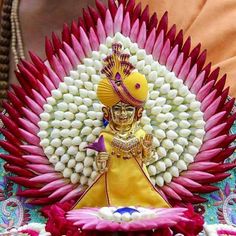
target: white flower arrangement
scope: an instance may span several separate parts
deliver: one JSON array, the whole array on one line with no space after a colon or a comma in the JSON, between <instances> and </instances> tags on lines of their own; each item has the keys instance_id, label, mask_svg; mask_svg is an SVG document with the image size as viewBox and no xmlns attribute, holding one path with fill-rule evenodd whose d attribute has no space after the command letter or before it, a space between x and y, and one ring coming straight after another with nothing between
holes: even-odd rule
<instances>
[{"instance_id":1,"label":"white flower arrangement","mask_svg":"<svg viewBox=\"0 0 236 236\"><path fill-rule=\"evenodd\" d=\"M151 55L147 55L144 49L139 49L137 43L132 43L130 39L125 37L118 32L114 38L108 37L105 44L101 44L97 52L92 52L92 57L83 59L83 64L77 66L77 70L70 72L70 76L64 78L64 81L60 83L59 88L52 91L52 96L47 99L47 104L44 105L44 111L40 116L41 120L38 124L40 128L38 135L41 140L40 144L43 148L50 162L55 166L55 170L62 173L65 178L69 178L72 183L91 184L98 174L94 162L94 151L84 149L90 143L94 142L102 129L102 121L103 117L102 106L97 99L96 94L97 85L103 75L100 74L103 61L107 54L111 53L111 49L112 43L117 42L121 43L125 51L131 54L130 61L138 71L146 76L149 86L149 97L145 106L145 110L141 119L140 124L146 132L154 134L155 162L148 164L148 169L152 183L161 187L166 183L170 183L173 177L178 177L181 172L187 169L189 164L193 162L196 155L203 141L203 137L205 133L204 126L203 114L200 110L201 103L196 100L196 96L189 91L188 87L184 85L182 80L177 78L173 72L169 72L166 67L159 64Z\"/></svg>"},{"instance_id":2,"label":"white flower arrangement","mask_svg":"<svg viewBox=\"0 0 236 236\"><path fill-rule=\"evenodd\" d=\"M129 208L134 209L134 212L131 213L127 212L123 214L122 214L116 211L123 207L106 207L100 208L98 212L99 216L103 219L109 220L117 222L121 222L123 221L128 222L134 220L149 219L155 217L155 212L150 209L145 208L141 207L135 207L131 206L133 207L126 207Z\"/></svg>"},{"instance_id":3,"label":"white flower arrangement","mask_svg":"<svg viewBox=\"0 0 236 236\"><path fill-rule=\"evenodd\" d=\"M50 233L45 231L45 224L37 223L31 223L24 225L16 229L17 228L14 228L5 232L1 234L0 235L11 236L20 236L29 235L29 234L21 232L21 231L30 230L36 231L39 235L40 236L48 236L52 235Z\"/></svg>"},{"instance_id":4,"label":"white flower arrangement","mask_svg":"<svg viewBox=\"0 0 236 236\"><path fill-rule=\"evenodd\" d=\"M205 224L204 226L204 230L207 236L211 236L224 235L236 235L236 227L232 226L233 225L221 224L216 224L208 225L210 224ZM225 233L218 234L219 231L223 231Z\"/></svg>"}]
</instances>

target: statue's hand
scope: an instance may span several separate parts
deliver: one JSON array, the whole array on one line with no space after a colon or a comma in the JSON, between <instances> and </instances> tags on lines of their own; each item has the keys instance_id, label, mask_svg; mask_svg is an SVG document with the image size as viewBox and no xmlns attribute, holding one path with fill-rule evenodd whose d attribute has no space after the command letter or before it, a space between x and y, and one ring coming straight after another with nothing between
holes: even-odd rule
<instances>
[{"instance_id":1,"label":"statue's hand","mask_svg":"<svg viewBox=\"0 0 236 236\"><path fill-rule=\"evenodd\" d=\"M107 171L107 163L109 156L110 155L106 152L99 152L96 157L96 164L99 172L103 173Z\"/></svg>"},{"instance_id":2,"label":"statue's hand","mask_svg":"<svg viewBox=\"0 0 236 236\"><path fill-rule=\"evenodd\" d=\"M153 135L151 134L146 134L144 138L143 140L142 138L142 143L144 148L152 148L153 139Z\"/></svg>"},{"instance_id":3,"label":"statue's hand","mask_svg":"<svg viewBox=\"0 0 236 236\"><path fill-rule=\"evenodd\" d=\"M141 141L143 153L143 158L144 162L148 162L151 158L153 149L153 135L149 134L146 134L144 138L141 138Z\"/></svg>"}]
</instances>

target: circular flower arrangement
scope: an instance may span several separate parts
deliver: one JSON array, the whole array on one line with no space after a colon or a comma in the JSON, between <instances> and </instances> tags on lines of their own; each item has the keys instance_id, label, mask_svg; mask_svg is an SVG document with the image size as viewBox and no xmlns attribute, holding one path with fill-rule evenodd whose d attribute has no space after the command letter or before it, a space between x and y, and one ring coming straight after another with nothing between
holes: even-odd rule
<instances>
[{"instance_id":1,"label":"circular flower arrangement","mask_svg":"<svg viewBox=\"0 0 236 236\"><path fill-rule=\"evenodd\" d=\"M129 207L122 207L120 208L110 207L99 208L90 208L75 210L68 212L67 216L67 220L73 222L75 226L84 230L88 230L109 231L129 231L150 230L164 227L166 228L174 226L179 222L190 222L190 219L185 218L184 213L187 209L183 208L157 209L153 209Z\"/></svg>"},{"instance_id":2,"label":"circular flower arrangement","mask_svg":"<svg viewBox=\"0 0 236 236\"><path fill-rule=\"evenodd\" d=\"M86 186L90 185L98 175L94 161L94 151L84 148L96 139L103 127L101 107L96 98L96 89L101 76L102 61L111 51L112 42L121 42L125 51L131 55L130 60L137 70L146 76L149 86L149 98L145 106L145 110L140 121L142 127L146 132L154 134L155 160L146 166L152 181L172 202L199 203L206 200L197 194L215 191L217 187L210 185L229 176L226 171L235 167L236 163L224 163L224 160L232 154L235 148L229 146L236 137L228 133L236 116L231 114L234 100L227 101L228 89L223 89L226 77L224 76L216 83L220 70L211 70L210 64L205 66L206 52L200 52L200 45L192 49L190 39L184 42L182 31L177 34L175 25L168 30L166 13L158 22L155 14L150 18L146 8L141 14L140 3L136 7L134 1L122 1L117 8L113 1L109 1L108 8L98 0L96 0L97 10L89 8L84 15L84 20L79 20L78 24L73 22L71 28L64 26L61 40L53 32L52 41L46 39L46 62L30 52L32 62L22 61L16 74L22 86L12 85L13 90L8 92L9 101L3 104L9 115L2 115L2 120L5 126L1 131L7 139L0 144L9 154L1 154L0 157L7 161L5 168L15 174L10 179L28 188L19 194L29 198L29 202L36 204L46 204L78 198Z\"/></svg>"},{"instance_id":3,"label":"circular flower arrangement","mask_svg":"<svg viewBox=\"0 0 236 236\"><path fill-rule=\"evenodd\" d=\"M205 134L204 127L205 123L203 119L203 114L200 110L200 102L196 101L196 96L190 92L187 86L183 84L183 80L177 78L173 72L169 72L165 67L156 62L151 55L147 55L144 49L139 49L137 43L132 43L130 39L117 33L114 38L108 37L105 44L101 44L98 51L92 51L92 58L85 58L82 64L78 66L76 71L70 71L70 76L64 78L64 81L59 84L59 88L52 91L52 96L47 99L47 104L44 105L44 112L39 115L41 119L38 124L40 128L38 135L41 140L40 144L43 148L50 162L55 166L55 170L60 172L74 184L79 182L83 185L90 185L97 176L94 151L84 149L97 138L103 127L103 120L102 106L97 99L96 94L96 86L100 80L103 58L111 52L112 43L119 42L123 44L124 48L124 52L131 54L130 62L136 67L139 72L145 74L149 83L149 98L146 103L143 117L141 119L141 124L146 132L153 133L156 161L148 166L148 170L154 184L156 184L161 187L166 183L170 183L173 176L178 177L182 170L187 170L188 165L194 161L194 157L198 152Z\"/></svg>"}]
</instances>

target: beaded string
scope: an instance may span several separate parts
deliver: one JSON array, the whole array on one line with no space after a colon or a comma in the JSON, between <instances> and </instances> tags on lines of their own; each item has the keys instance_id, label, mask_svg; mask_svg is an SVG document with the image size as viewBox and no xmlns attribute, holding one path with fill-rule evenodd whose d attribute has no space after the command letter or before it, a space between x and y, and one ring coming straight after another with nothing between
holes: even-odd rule
<instances>
[{"instance_id":1,"label":"beaded string","mask_svg":"<svg viewBox=\"0 0 236 236\"><path fill-rule=\"evenodd\" d=\"M0 37L0 102L4 99L6 98L7 92L8 83L9 65L9 54L10 50L11 32L11 25L10 20L12 4L12 0L3 0L1 16L1 25L0 30L1 28ZM0 111L2 110L0 105Z\"/></svg>"},{"instance_id":2,"label":"beaded string","mask_svg":"<svg viewBox=\"0 0 236 236\"><path fill-rule=\"evenodd\" d=\"M24 59L25 57L24 53L24 49L21 31L20 27L19 14L19 0L13 0L11 14L11 31L12 35L11 42L11 48L13 53L15 65L17 68L17 64L19 63L20 58Z\"/></svg>"}]
</instances>

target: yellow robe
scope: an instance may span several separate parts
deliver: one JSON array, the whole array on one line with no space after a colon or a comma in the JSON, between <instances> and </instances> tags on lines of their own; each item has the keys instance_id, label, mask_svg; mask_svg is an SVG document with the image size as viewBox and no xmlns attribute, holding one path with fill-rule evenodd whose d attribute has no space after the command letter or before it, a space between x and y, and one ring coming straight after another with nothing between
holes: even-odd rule
<instances>
[{"instance_id":1,"label":"yellow robe","mask_svg":"<svg viewBox=\"0 0 236 236\"><path fill-rule=\"evenodd\" d=\"M123 206L139 206L148 207L165 208L169 207L169 205L158 192L155 188L151 183L148 176L147 172L146 167L142 166L141 162L135 158L128 159L118 158L111 155L111 143L114 136L109 127L108 127L100 134L104 137L106 149L109 154L108 167L108 171L100 175L81 197L76 204L74 208L76 209L84 207L93 207L116 206L114 207ZM145 136L145 132L140 129L135 134L136 138L140 138Z\"/></svg>"}]
</instances>

